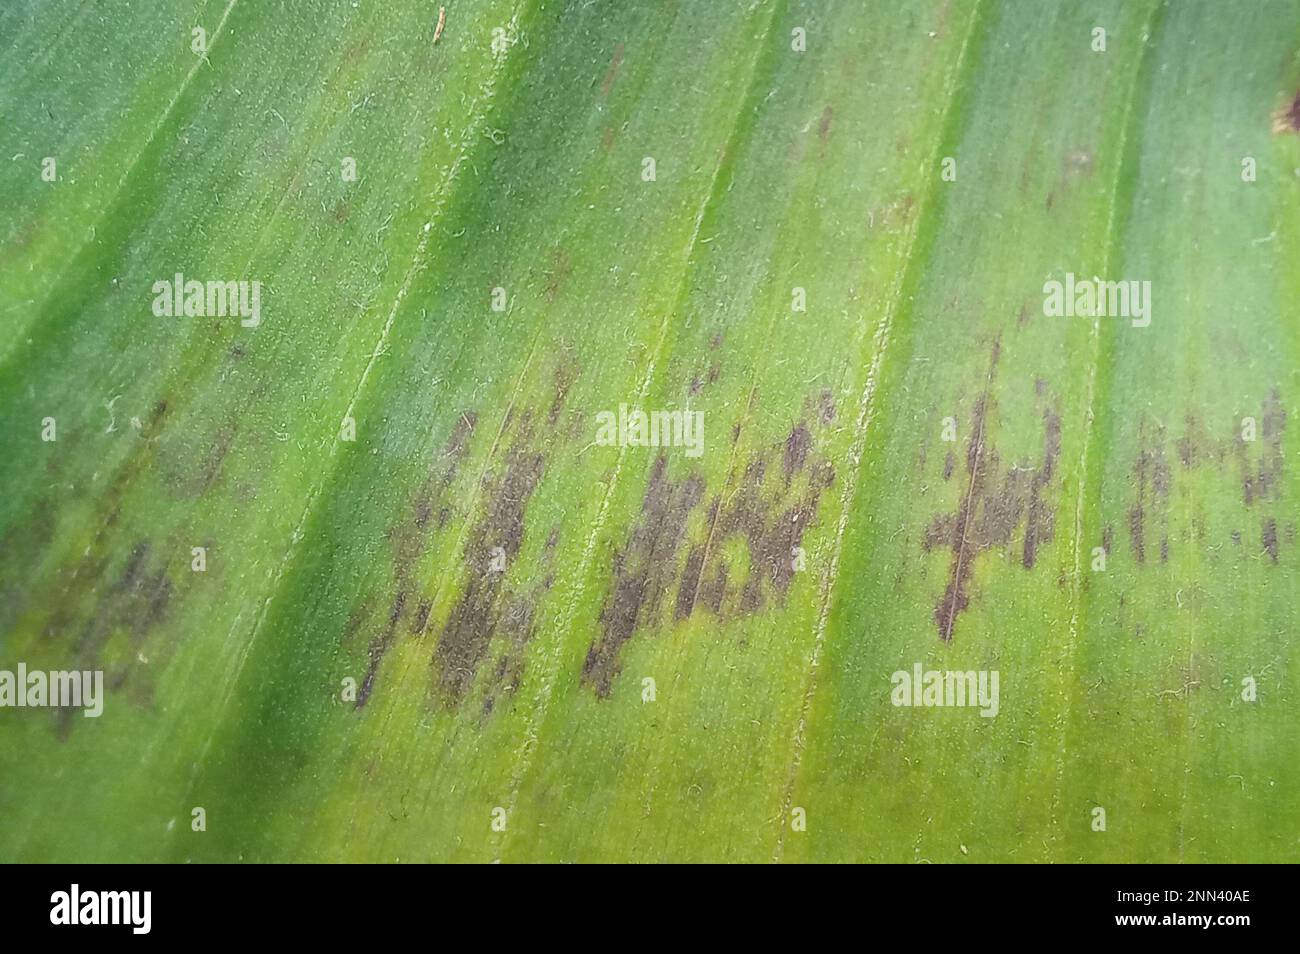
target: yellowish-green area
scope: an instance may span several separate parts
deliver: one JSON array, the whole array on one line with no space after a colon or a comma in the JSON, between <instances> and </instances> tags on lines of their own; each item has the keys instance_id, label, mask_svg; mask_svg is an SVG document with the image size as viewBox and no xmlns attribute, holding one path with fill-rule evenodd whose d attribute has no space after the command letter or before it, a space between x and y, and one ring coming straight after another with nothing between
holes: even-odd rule
<instances>
[{"instance_id":1,"label":"yellowish-green area","mask_svg":"<svg viewBox=\"0 0 1300 954\"><path fill-rule=\"evenodd\" d=\"M1293 861L1300 857L1296 516L1300 143L1289 116L1299 76L1300 2L911 0L874 7L819 0L696 3L461 0L447 4L142 0L118 5L20 0L0 12L0 669L104 669L105 714L0 707L0 859L12 861ZM1151 321L1045 315L1044 284L1067 276L1150 282ZM262 283L261 318L155 316L152 285L174 277ZM892 674L923 670L998 672L998 711L891 704ZM622 407L704 415L702 450L598 442L598 416Z\"/></svg>"}]
</instances>

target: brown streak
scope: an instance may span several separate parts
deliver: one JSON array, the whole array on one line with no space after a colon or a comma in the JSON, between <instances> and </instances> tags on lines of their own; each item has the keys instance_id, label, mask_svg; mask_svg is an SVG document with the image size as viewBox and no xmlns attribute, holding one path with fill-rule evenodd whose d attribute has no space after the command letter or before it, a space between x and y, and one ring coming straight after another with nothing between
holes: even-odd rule
<instances>
[{"instance_id":1,"label":"brown streak","mask_svg":"<svg viewBox=\"0 0 1300 954\"><path fill-rule=\"evenodd\" d=\"M980 458L983 451L985 419L988 400L1000 351L1000 335L994 342L984 393L976 405L977 428L973 441L973 454L968 457L970 468L970 478L967 491L959 509L959 544L953 563L948 587L936 617L940 624L940 636L943 641L950 643L957 611L965 602L964 592L965 580L963 569L971 520L976 505L975 494L978 479Z\"/></svg>"}]
</instances>

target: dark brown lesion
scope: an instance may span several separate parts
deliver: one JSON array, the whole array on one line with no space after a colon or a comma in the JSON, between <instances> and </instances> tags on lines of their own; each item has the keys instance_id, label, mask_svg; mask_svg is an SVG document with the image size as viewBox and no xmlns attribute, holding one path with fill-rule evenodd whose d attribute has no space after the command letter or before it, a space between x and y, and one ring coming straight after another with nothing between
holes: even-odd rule
<instances>
[{"instance_id":1,"label":"dark brown lesion","mask_svg":"<svg viewBox=\"0 0 1300 954\"><path fill-rule=\"evenodd\" d=\"M483 480L483 494L486 504L467 538L463 551L466 571L465 589L454 606L433 652L439 693L452 706L457 705L471 686L478 667L486 653L498 623L502 601L508 592L505 582L506 572L520 554L525 532L524 517L527 504L543 475L545 464L542 454L530 450L526 437L508 452L500 474L487 474ZM493 569L493 559L503 553L506 570Z\"/></svg>"},{"instance_id":2,"label":"dark brown lesion","mask_svg":"<svg viewBox=\"0 0 1300 954\"><path fill-rule=\"evenodd\" d=\"M16 573L7 577L0 566L0 632L9 629L34 610L40 614L37 640L58 654L61 668L104 670L106 690L123 690L127 701L146 708L153 704L153 683L149 675L172 650L174 644L154 637L171 619L188 581L203 578L189 573L192 545L207 548L210 562L217 544L210 536L187 540L129 537L128 501L144 475L158 469L157 482L169 490L179 486L167 464L159 467L154 441L163 433L172 412L167 399L159 399L144 416L139 432L145 442L126 464L116 468L94 509L103 518L89 543L67 558L60 558L57 578L47 587L20 586ZM45 464L53 490L33 501L27 514L0 534L0 552L33 562L62 538L59 529L66 504L59 485L66 482L63 457L51 455ZM208 452L187 476L190 481L215 480L235 432L229 427L221 429ZM62 712L56 720L61 738L79 721ZM207 580L220 574L219 566L209 563Z\"/></svg>"},{"instance_id":3,"label":"dark brown lesion","mask_svg":"<svg viewBox=\"0 0 1300 954\"><path fill-rule=\"evenodd\" d=\"M837 410L833 392L828 388L823 388L818 395L817 404L817 413L820 424L826 426L832 423L836 418Z\"/></svg>"},{"instance_id":4,"label":"dark brown lesion","mask_svg":"<svg viewBox=\"0 0 1300 954\"><path fill-rule=\"evenodd\" d=\"M689 550L678 591L675 613L675 618L679 620L689 617L692 613L700 585L706 551L705 544L695 544Z\"/></svg>"},{"instance_id":5,"label":"dark brown lesion","mask_svg":"<svg viewBox=\"0 0 1300 954\"><path fill-rule=\"evenodd\" d=\"M807 460L812 441L811 431L801 422L792 429L785 443L783 465L785 478L788 483L794 474L802 469Z\"/></svg>"},{"instance_id":6,"label":"dark brown lesion","mask_svg":"<svg viewBox=\"0 0 1300 954\"><path fill-rule=\"evenodd\" d=\"M440 631L432 656L435 693L447 707L457 708L467 697L496 642L501 649L485 686L481 712L485 718L494 711L503 693L514 693L524 676L524 649L536 632L536 607L554 584L554 563L561 536L561 527L551 526L542 545L537 572L528 576L530 582L513 584L514 569L525 547L527 507L546 471L546 457L538 448L545 435L553 434L578 372L575 363L567 357L555 371L555 393L541 425L534 426L535 415L529 410L508 409L499 442L510 445L499 467L487 471L480 480L479 506L462 548L464 586Z\"/></svg>"},{"instance_id":7,"label":"dark brown lesion","mask_svg":"<svg viewBox=\"0 0 1300 954\"><path fill-rule=\"evenodd\" d=\"M69 669L105 671L105 689L115 692L126 690L129 700L146 707L152 704L153 686L145 667L154 652L144 655L152 635L170 618L177 589L167 569L167 554L157 552L151 540L137 540L119 571L111 578L108 560L88 553L79 565L76 575L85 579L93 605L88 615L82 613L83 605L75 600L61 601L47 622L43 634L48 641L62 639L75 630ZM120 662L111 664L104 658L110 639L124 632L128 642ZM59 737L64 739L81 720L72 718L74 710L58 710L55 715ZM104 580L104 586L92 585Z\"/></svg>"},{"instance_id":8,"label":"dark brown lesion","mask_svg":"<svg viewBox=\"0 0 1300 954\"><path fill-rule=\"evenodd\" d=\"M462 554L466 568L464 588L441 627L432 656L438 693L449 706L457 706L468 690L495 634L519 632L518 622L524 621L523 632L531 636L532 608L505 583L506 572L493 569L494 548L500 548L507 572L522 549L525 535L524 511L545 470L544 455L533 447L533 415L528 410L518 414L512 407L503 426L503 438L512 441L499 469L487 471L481 480L478 513L466 534ZM361 709L372 696L384 660L402 631L419 638L436 626L434 602L418 569L436 534L445 527L453 513L464 513L457 505L456 481L469 454L479 418L469 409L456 418L445 444L432 456L426 474L388 534L396 596L377 631L368 639L365 673L355 705ZM556 394L545 415L548 426L561 411L576 371L556 371ZM553 529L544 553L553 556L557 533ZM363 629L363 622L349 623L349 630ZM548 573L544 587L553 582Z\"/></svg>"},{"instance_id":9,"label":"dark brown lesion","mask_svg":"<svg viewBox=\"0 0 1300 954\"><path fill-rule=\"evenodd\" d=\"M432 610L431 600L422 594L417 569L434 533L445 525L451 514L450 495L453 484L468 453L477 423L477 413L468 409L457 416L443 445L431 457L425 475L387 535L391 557L394 595L388 609L367 641L365 658L366 667L354 705L356 709L364 708L374 691L383 662L395 642L402 619L410 618L406 631L418 638L425 633ZM380 598L371 593L351 610L340 641L345 645L366 628Z\"/></svg>"},{"instance_id":10,"label":"dark brown lesion","mask_svg":"<svg viewBox=\"0 0 1300 954\"><path fill-rule=\"evenodd\" d=\"M1213 466L1221 472L1235 473L1242 504L1249 509L1283 500L1284 442L1287 415L1276 386L1264 396L1257 415L1255 440L1248 440L1242 431L1243 419L1234 417L1229 430L1219 431L1216 438L1201 418L1191 412L1183 416L1183 433L1171 441L1162 426L1143 417L1138 423L1139 445L1131 472L1133 493L1127 506L1130 547L1137 564L1144 564L1157 549L1160 563L1167 562L1177 541L1204 543L1206 536L1205 519L1192 516L1190 528L1179 535L1170 534L1170 499L1175 476ZM1262 529L1274 522L1274 531L1266 534L1265 552L1274 558L1279 543L1274 516L1261 516ZM1233 530L1229 539L1235 545L1241 543L1241 530ZM1178 464L1170 466L1171 452Z\"/></svg>"},{"instance_id":11,"label":"dark brown lesion","mask_svg":"<svg viewBox=\"0 0 1300 954\"><path fill-rule=\"evenodd\" d=\"M1003 470L1000 453L991 441L989 419L995 404L992 395L1000 351L998 340L993 342L985 388L974 404L965 455L966 485L955 511L934 516L922 542L926 553L942 547L952 550L947 585L932 614L941 640L951 641L958 617L970 607L968 590L975 562L982 551L1010 544L1023 524L1021 563L1028 570L1036 565L1040 548L1055 538L1055 507L1049 497L1061 451L1061 421L1058 413L1051 407L1042 408L1043 448L1037 466L1019 462ZM951 479L956 464L950 451L944 462L944 480ZM1035 384L1035 395L1044 397L1047 388Z\"/></svg>"},{"instance_id":12,"label":"dark brown lesion","mask_svg":"<svg viewBox=\"0 0 1300 954\"><path fill-rule=\"evenodd\" d=\"M1139 422L1139 452L1132 471L1137 496L1129 509L1130 544L1134 556L1139 564L1146 562L1146 541L1148 529L1154 517L1167 540L1168 516L1168 503L1171 475L1166 448L1166 433L1164 427L1150 424L1144 419ZM1168 560L1167 541L1161 552L1162 563Z\"/></svg>"},{"instance_id":13,"label":"dark brown lesion","mask_svg":"<svg viewBox=\"0 0 1300 954\"><path fill-rule=\"evenodd\" d=\"M537 608L542 596L552 588L554 578L549 566L554 552L543 550L543 571L541 581L518 591L508 591L503 600L494 637L503 644L492 671L492 677L483 695L482 712L485 717L492 713L501 699L517 692L525 674L525 649L536 633L537 625Z\"/></svg>"},{"instance_id":14,"label":"dark brown lesion","mask_svg":"<svg viewBox=\"0 0 1300 954\"><path fill-rule=\"evenodd\" d=\"M400 589L424 553L433 529L442 529L451 515L450 491L468 451L477 423L477 414L467 409L457 417L443 446L432 458L425 475L401 517L388 532L393 561L393 571Z\"/></svg>"},{"instance_id":15,"label":"dark brown lesion","mask_svg":"<svg viewBox=\"0 0 1300 954\"><path fill-rule=\"evenodd\" d=\"M1136 560L1140 564L1145 561L1145 532L1144 523L1145 513L1140 503L1129 507L1129 520L1130 542Z\"/></svg>"},{"instance_id":16,"label":"dark brown lesion","mask_svg":"<svg viewBox=\"0 0 1300 954\"><path fill-rule=\"evenodd\" d=\"M1273 388L1263 402L1258 426L1259 432L1256 443L1261 447L1257 460L1251 462L1247 442L1243 440L1238 429L1234 441L1242 476L1242 496L1245 504L1250 507L1258 501L1277 500L1280 496L1285 455L1283 445L1286 417L1277 388Z\"/></svg>"},{"instance_id":17,"label":"dark brown lesion","mask_svg":"<svg viewBox=\"0 0 1300 954\"><path fill-rule=\"evenodd\" d=\"M419 637L423 635L427 627L432 605L430 599L420 600L413 617L410 631L412 635Z\"/></svg>"},{"instance_id":18,"label":"dark brown lesion","mask_svg":"<svg viewBox=\"0 0 1300 954\"><path fill-rule=\"evenodd\" d=\"M404 610L407 593L402 590L398 592L390 611L386 627L378 634L372 638L367 650L368 666L355 702L355 708L360 709L365 705L371 693L380 664L392 640Z\"/></svg>"},{"instance_id":19,"label":"dark brown lesion","mask_svg":"<svg viewBox=\"0 0 1300 954\"><path fill-rule=\"evenodd\" d=\"M1278 538L1275 518L1269 517L1262 520L1261 533L1261 541L1263 549L1268 555L1273 564L1278 564Z\"/></svg>"},{"instance_id":20,"label":"dark brown lesion","mask_svg":"<svg viewBox=\"0 0 1300 954\"><path fill-rule=\"evenodd\" d=\"M1035 564L1039 545L1053 540L1055 524L1054 510L1044 498L1044 493L1053 478L1056 460L1059 456L1061 447L1061 424L1059 416L1050 408L1043 411L1044 433L1044 447L1041 465L1033 472L1030 480L1022 560L1022 565L1027 569L1032 569Z\"/></svg>"},{"instance_id":21,"label":"dark brown lesion","mask_svg":"<svg viewBox=\"0 0 1300 954\"><path fill-rule=\"evenodd\" d=\"M562 360L557 363L554 372L554 393L547 417L548 426L554 428L558 422L569 395L569 391L577 377L578 373L576 358L570 349L564 348Z\"/></svg>"},{"instance_id":22,"label":"dark brown lesion","mask_svg":"<svg viewBox=\"0 0 1300 954\"><path fill-rule=\"evenodd\" d=\"M588 651L582 670L583 681L594 686L599 696L607 696L621 667L618 658L621 648L632 636L642 619L652 618L656 613L676 571L676 556L685 534L687 517L703 498L705 482L695 474L676 481L669 478L667 459L662 455L655 460L643 499L639 518L626 545L615 554L613 582L600 616L601 634Z\"/></svg>"},{"instance_id":23,"label":"dark brown lesion","mask_svg":"<svg viewBox=\"0 0 1300 954\"><path fill-rule=\"evenodd\" d=\"M814 427L828 425L835 417L833 396L828 390L804 403L805 418L796 422L782 441L762 449L737 467L735 483L726 493L707 495L704 482L696 473L673 479L666 455L655 460L640 511L626 544L613 557L613 578L600 617L601 632L588 651L581 677L601 698L608 696L619 672L621 648L641 629L661 623L667 601L674 621L682 621L703 610L720 617L753 615L784 599L794 579L797 549L815 520L821 495L834 483L834 467L817 452ZM747 555L748 572L741 576L732 569L736 546Z\"/></svg>"},{"instance_id":24,"label":"dark brown lesion","mask_svg":"<svg viewBox=\"0 0 1300 954\"><path fill-rule=\"evenodd\" d=\"M773 602L782 603L795 575L795 555L807 531L816 517L821 496L834 482L835 470L828 460L810 460L810 454L801 458L795 471L782 473L781 483L765 486L761 477L743 482L720 513L714 533L716 546L730 539L743 539L749 557L750 571L740 592L740 612L747 615L760 611ZM791 482L794 472L803 475L799 483ZM792 434L803 429L801 424Z\"/></svg>"}]
</instances>

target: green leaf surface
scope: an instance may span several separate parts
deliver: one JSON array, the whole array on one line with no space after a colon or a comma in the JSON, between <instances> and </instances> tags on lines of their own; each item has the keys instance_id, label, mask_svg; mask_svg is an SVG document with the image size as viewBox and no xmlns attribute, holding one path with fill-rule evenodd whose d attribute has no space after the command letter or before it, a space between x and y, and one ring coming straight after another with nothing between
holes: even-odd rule
<instances>
[{"instance_id":1,"label":"green leaf surface","mask_svg":"<svg viewBox=\"0 0 1300 954\"><path fill-rule=\"evenodd\" d=\"M0 707L0 859L23 861L1293 861L1300 857L1300 734L1297 729L1295 414L1300 372L1300 143L1296 110L1300 2L962 0L566 3L537 0L51 3L7 3L0 16L0 670L103 670L104 713ZM1150 282L1150 320L1047 315L1044 284L1067 276ZM153 284L174 277L261 283L260 318L155 315ZM914 668L999 673L998 709L894 705L892 677ZM600 421L624 408L703 415L702 443L659 447L602 441Z\"/></svg>"}]
</instances>

